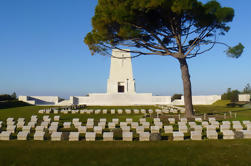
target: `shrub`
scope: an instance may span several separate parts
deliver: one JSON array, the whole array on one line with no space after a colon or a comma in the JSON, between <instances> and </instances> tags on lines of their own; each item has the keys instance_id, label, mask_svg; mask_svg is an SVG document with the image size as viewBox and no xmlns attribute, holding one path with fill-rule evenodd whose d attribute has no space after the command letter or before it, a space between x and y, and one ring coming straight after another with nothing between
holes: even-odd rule
<instances>
[{"instance_id":1,"label":"shrub","mask_svg":"<svg viewBox=\"0 0 251 166\"><path fill-rule=\"evenodd\" d=\"M222 95L222 100L230 100L232 102L237 102L238 100L238 94L239 94L241 93L237 90L231 90L231 88L228 88L227 92Z\"/></svg>"},{"instance_id":2,"label":"shrub","mask_svg":"<svg viewBox=\"0 0 251 166\"><path fill-rule=\"evenodd\" d=\"M13 100L13 99L10 95L6 94L2 94L1 96L0 94L0 101L2 101Z\"/></svg>"},{"instance_id":3,"label":"shrub","mask_svg":"<svg viewBox=\"0 0 251 166\"><path fill-rule=\"evenodd\" d=\"M183 94L175 94L171 97L171 101L173 101L177 99L181 99L182 95Z\"/></svg>"},{"instance_id":4,"label":"shrub","mask_svg":"<svg viewBox=\"0 0 251 166\"><path fill-rule=\"evenodd\" d=\"M17 99L17 96L15 92L13 92L11 96L13 100L14 99Z\"/></svg>"},{"instance_id":5,"label":"shrub","mask_svg":"<svg viewBox=\"0 0 251 166\"><path fill-rule=\"evenodd\" d=\"M251 87L249 83L245 86L245 87L243 91L244 92L242 93L251 94Z\"/></svg>"}]
</instances>

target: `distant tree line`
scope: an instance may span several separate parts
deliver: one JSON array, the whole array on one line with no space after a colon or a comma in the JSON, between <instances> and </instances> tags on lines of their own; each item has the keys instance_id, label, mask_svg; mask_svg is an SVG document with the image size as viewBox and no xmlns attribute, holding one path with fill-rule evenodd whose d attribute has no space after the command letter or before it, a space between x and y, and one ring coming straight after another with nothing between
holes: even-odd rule
<instances>
[{"instance_id":1,"label":"distant tree line","mask_svg":"<svg viewBox=\"0 0 251 166\"><path fill-rule=\"evenodd\" d=\"M10 94L12 95L6 94L0 94L0 101L5 101L16 100L17 98L15 91L14 93Z\"/></svg>"},{"instance_id":2,"label":"distant tree line","mask_svg":"<svg viewBox=\"0 0 251 166\"><path fill-rule=\"evenodd\" d=\"M245 87L243 91L243 93L248 93L246 94L250 93L251 95L251 87L249 83L245 86Z\"/></svg>"},{"instance_id":3,"label":"distant tree line","mask_svg":"<svg viewBox=\"0 0 251 166\"><path fill-rule=\"evenodd\" d=\"M230 100L232 102L238 102L238 95L241 94L251 94L251 87L249 83L244 87L243 91L235 90L230 89L232 88L228 88L226 93L222 94L222 100Z\"/></svg>"},{"instance_id":4,"label":"distant tree line","mask_svg":"<svg viewBox=\"0 0 251 166\"><path fill-rule=\"evenodd\" d=\"M237 102L238 100L238 96L240 93L240 91L236 90L231 90L231 88L228 88L226 93L222 94L222 100L231 100L231 102Z\"/></svg>"}]
</instances>

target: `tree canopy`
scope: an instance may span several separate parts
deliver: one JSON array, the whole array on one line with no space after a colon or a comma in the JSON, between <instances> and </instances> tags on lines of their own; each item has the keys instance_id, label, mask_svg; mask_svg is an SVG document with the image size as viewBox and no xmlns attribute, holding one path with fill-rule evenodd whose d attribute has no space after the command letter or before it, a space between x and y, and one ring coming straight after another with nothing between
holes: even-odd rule
<instances>
[{"instance_id":1,"label":"tree canopy","mask_svg":"<svg viewBox=\"0 0 251 166\"><path fill-rule=\"evenodd\" d=\"M216 1L210 1L204 4L196 0L99 0L95 10L95 15L92 19L93 30L87 34L84 41L89 47L93 54L97 53L105 55L109 54L109 49L114 48L121 49L125 46L131 48L130 52L135 53L134 56L145 55L158 55L165 56L169 55L178 58L191 58L210 50L216 44L222 44L226 45L228 49L226 52L228 56L238 58L243 52L244 47L240 42L237 46L231 47L223 43L217 42L217 35L224 35L231 28L226 24L232 21L234 14L234 9L227 7L223 7Z\"/></svg>"},{"instance_id":2,"label":"tree canopy","mask_svg":"<svg viewBox=\"0 0 251 166\"><path fill-rule=\"evenodd\" d=\"M222 100L230 100L232 102L238 102L238 95L241 93L237 90L231 90L231 88L228 88L226 93L222 94Z\"/></svg>"},{"instance_id":3,"label":"tree canopy","mask_svg":"<svg viewBox=\"0 0 251 166\"><path fill-rule=\"evenodd\" d=\"M251 95L251 87L249 83L248 83L243 90L243 93L250 93Z\"/></svg>"},{"instance_id":4,"label":"tree canopy","mask_svg":"<svg viewBox=\"0 0 251 166\"><path fill-rule=\"evenodd\" d=\"M184 100L187 117L193 117L192 94L190 76L187 61L187 59L195 57L204 53L212 49L217 44L221 44L227 46L226 54L230 57L239 58L243 51L244 47L240 42L238 45L231 47L225 43L217 41L218 36L226 34L230 28L227 24L232 21L234 16L234 9L227 7L223 7L215 0L208 1L207 3L203 3L197 0L99 0L95 10L95 14L92 20L93 30L87 34L84 40L93 54L111 55L110 52L111 49L117 49L133 53L133 57L137 57L141 55L150 55L171 56L175 58L179 61L181 70L184 90ZM125 50L122 48L130 48L130 50Z\"/></svg>"}]
</instances>

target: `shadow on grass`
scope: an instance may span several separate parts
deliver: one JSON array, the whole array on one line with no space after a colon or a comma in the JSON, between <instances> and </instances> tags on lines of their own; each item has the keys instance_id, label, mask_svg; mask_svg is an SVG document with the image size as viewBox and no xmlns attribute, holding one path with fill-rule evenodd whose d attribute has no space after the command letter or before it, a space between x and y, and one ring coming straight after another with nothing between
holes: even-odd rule
<instances>
[{"instance_id":1,"label":"shadow on grass","mask_svg":"<svg viewBox=\"0 0 251 166\"><path fill-rule=\"evenodd\" d=\"M0 109L4 109L11 108L19 107L28 106L33 106L29 104L21 101L15 100L10 100L8 101L4 101L0 102Z\"/></svg>"}]
</instances>

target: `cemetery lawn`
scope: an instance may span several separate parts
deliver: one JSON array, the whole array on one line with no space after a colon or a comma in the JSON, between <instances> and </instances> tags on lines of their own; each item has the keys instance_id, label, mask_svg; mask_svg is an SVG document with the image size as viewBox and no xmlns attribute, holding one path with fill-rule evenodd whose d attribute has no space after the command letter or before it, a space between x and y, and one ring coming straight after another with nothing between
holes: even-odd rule
<instances>
[{"instance_id":1,"label":"cemetery lawn","mask_svg":"<svg viewBox=\"0 0 251 166\"><path fill-rule=\"evenodd\" d=\"M209 140L195 141L187 140L178 142L166 140L155 142L141 142L137 141L131 142L124 142L120 141L110 142L104 142L100 141L92 142L81 141L77 142L61 141L62 142L42 141L32 141L34 140L22 141L15 140L7 141L0 141L0 166L52 166L100 166L104 165L111 166L113 165L118 166L122 165L139 166L139 165L146 166L187 165L219 166L226 165L232 166L241 165L251 165L251 140L238 139L232 140L224 140ZM251 109L237 107L231 108L218 104L217 105L203 106L195 106L196 114L211 113L213 112L219 114L230 111L237 112L237 118L231 120L251 120ZM44 116L38 113L38 110L47 107L35 106L26 106L24 107L20 107L4 109L0 109L0 120L6 120L6 118L11 117L16 119L22 117L28 119L33 115ZM66 115L60 114L63 120L73 119L73 117L80 118L81 121L86 121L86 118L91 117L95 119L103 118L107 118L108 122L112 118L117 117L121 120L128 118L132 118L136 120L142 117L142 114L134 115L128 115L124 114L120 115L105 115L68 114Z\"/></svg>"},{"instance_id":2,"label":"cemetery lawn","mask_svg":"<svg viewBox=\"0 0 251 166\"><path fill-rule=\"evenodd\" d=\"M65 141L61 142L41 141L19 141L14 140L10 141L0 141L0 165L7 166L104 166L123 166L127 165L130 166L166 166L173 165L177 166L182 165L222 166L226 165L230 166L251 165L251 160L250 156L251 152L251 140L218 140L210 141L206 140L202 141L184 141L178 142L170 141L148 142L101 142L102 141L94 142L71 142Z\"/></svg>"}]
</instances>

